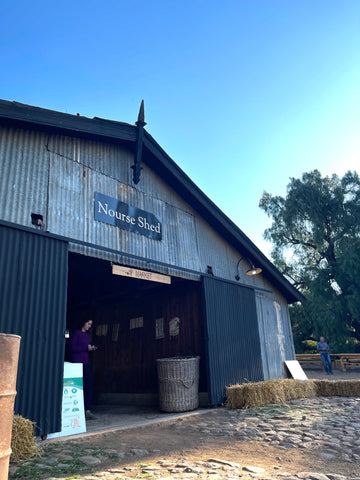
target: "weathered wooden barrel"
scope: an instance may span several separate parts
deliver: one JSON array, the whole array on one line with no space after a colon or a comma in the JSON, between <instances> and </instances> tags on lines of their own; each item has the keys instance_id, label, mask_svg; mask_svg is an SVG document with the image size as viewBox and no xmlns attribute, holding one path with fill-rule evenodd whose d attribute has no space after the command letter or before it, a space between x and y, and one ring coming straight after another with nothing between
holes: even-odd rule
<instances>
[{"instance_id":1,"label":"weathered wooden barrel","mask_svg":"<svg viewBox=\"0 0 360 480\"><path fill-rule=\"evenodd\" d=\"M9 461L11 452L11 439L13 419L14 404L16 393L16 383L18 362L21 336L0 333L0 338L0 480L8 480Z\"/></svg>"}]
</instances>

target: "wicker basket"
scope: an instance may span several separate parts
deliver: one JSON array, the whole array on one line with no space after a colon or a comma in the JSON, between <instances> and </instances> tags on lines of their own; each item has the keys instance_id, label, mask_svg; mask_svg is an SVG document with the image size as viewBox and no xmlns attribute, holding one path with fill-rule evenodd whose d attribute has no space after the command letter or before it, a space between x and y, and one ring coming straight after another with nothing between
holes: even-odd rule
<instances>
[{"instance_id":1,"label":"wicker basket","mask_svg":"<svg viewBox=\"0 0 360 480\"><path fill-rule=\"evenodd\" d=\"M199 380L199 363L200 357L178 357L157 359L157 368L159 384L159 392L160 410L166 412L180 412L193 410L199 407L199 396L198 392Z\"/></svg>"}]
</instances>

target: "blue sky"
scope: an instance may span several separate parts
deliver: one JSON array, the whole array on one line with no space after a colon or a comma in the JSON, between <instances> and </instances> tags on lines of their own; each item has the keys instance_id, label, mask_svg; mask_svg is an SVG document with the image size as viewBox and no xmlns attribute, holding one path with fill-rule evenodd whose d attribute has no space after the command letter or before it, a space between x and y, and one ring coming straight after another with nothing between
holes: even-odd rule
<instances>
[{"instance_id":1,"label":"blue sky","mask_svg":"<svg viewBox=\"0 0 360 480\"><path fill-rule=\"evenodd\" d=\"M359 169L360 151L360 0L180 0L101 0L50 2L46 1L3 0L0 21L0 98L90 117L97 116L131 123L135 122L141 100L145 99L145 111L148 131L177 163L220 208L267 254L269 247L261 237L270 220L257 206L264 190L284 196L290 177L300 177L302 173L317 168L325 175Z\"/></svg>"}]
</instances>

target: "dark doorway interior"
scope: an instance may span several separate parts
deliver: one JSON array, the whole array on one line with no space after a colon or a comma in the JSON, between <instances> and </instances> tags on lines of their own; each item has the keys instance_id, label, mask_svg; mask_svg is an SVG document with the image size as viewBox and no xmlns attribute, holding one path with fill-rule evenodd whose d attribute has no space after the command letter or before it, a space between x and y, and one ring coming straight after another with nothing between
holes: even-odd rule
<instances>
[{"instance_id":1,"label":"dark doorway interior","mask_svg":"<svg viewBox=\"0 0 360 480\"><path fill-rule=\"evenodd\" d=\"M110 262L81 255L69 253L69 270L67 316L67 328L72 332L80 322L93 319L92 342L98 346L98 350L92 354L92 365L94 380L95 397L102 398L107 395L113 399L125 398L123 394L139 394L144 396L157 393L156 358L200 355L200 391L206 392L203 322L201 310L201 294L200 283L173 277L171 285L163 284L113 275Z\"/></svg>"}]
</instances>

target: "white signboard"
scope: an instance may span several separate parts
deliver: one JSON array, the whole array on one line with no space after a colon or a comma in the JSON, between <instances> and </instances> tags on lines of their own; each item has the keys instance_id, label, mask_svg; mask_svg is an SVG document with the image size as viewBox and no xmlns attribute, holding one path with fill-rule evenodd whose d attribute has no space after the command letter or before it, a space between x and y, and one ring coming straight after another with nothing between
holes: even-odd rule
<instances>
[{"instance_id":1,"label":"white signboard","mask_svg":"<svg viewBox=\"0 0 360 480\"><path fill-rule=\"evenodd\" d=\"M291 375L294 379L301 380L307 380L308 378L297 360L287 360L289 361L285 361L286 366L288 369Z\"/></svg>"},{"instance_id":2,"label":"white signboard","mask_svg":"<svg viewBox=\"0 0 360 480\"><path fill-rule=\"evenodd\" d=\"M65 362L64 367L63 395L62 406L62 427L60 432L48 435L48 438L53 438L72 435L86 432L86 427L83 394L83 365L80 363L71 363Z\"/></svg>"}]
</instances>

